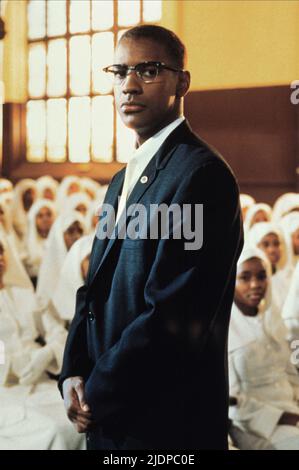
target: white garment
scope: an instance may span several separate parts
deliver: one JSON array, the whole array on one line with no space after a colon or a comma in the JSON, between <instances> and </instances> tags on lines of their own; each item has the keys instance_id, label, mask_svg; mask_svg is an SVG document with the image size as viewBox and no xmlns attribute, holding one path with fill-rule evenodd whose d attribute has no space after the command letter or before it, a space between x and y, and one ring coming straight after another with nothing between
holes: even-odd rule
<instances>
[{"instance_id":1,"label":"white garment","mask_svg":"<svg viewBox=\"0 0 299 470\"><path fill-rule=\"evenodd\" d=\"M74 211L66 215L61 215L57 218L50 231L47 241L46 252L42 261L39 273L36 292L38 301L40 308L44 308L47 307L48 303L51 298L56 287L62 265L67 254L67 250L64 238L64 232L75 222L79 222L86 233L86 228L84 218L79 212Z\"/></svg>"},{"instance_id":2,"label":"white garment","mask_svg":"<svg viewBox=\"0 0 299 470\"><path fill-rule=\"evenodd\" d=\"M274 205L273 210L273 220L275 223L279 223L281 218L296 208L299 208L299 194L291 192L282 195L277 199Z\"/></svg>"},{"instance_id":3,"label":"white garment","mask_svg":"<svg viewBox=\"0 0 299 470\"><path fill-rule=\"evenodd\" d=\"M259 211L263 211L267 217L267 221L270 222L272 217L272 211L271 207L267 204L263 203L258 203L250 206L247 211L245 217L244 223L244 227L245 235L252 226L254 217Z\"/></svg>"},{"instance_id":4,"label":"white garment","mask_svg":"<svg viewBox=\"0 0 299 470\"><path fill-rule=\"evenodd\" d=\"M117 223L121 214L125 208L126 202L134 186L150 161L170 134L177 127L185 120L185 116L181 116L158 132L138 147L130 158L127 165L125 175L122 193L119 202L116 220Z\"/></svg>"},{"instance_id":5,"label":"white garment","mask_svg":"<svg viewBox=\"0 0 299 470\"><path fill-rule=\"evenodd\" d=\"M27 178L22 180L17 183L14 189L14 198L12 211L13 215L13 223L18 235L22 239L26 235L28 227L28 215L24 208L23 199L23 195L28 189L32 189L36 191L37 196L37 188L35 180Z\"/></svg>"},{"instance_id":6,"label":"white garment","mask_svg":"<svg viewBox=\"0 0 299 470\"><path fill-rule=\"evenodd\" d=\"M264 237L270 234L276 234L280 242L281 257L276 266L276 272L272 276L272 298L274 303L279 311L281 310L286 298L290 284L292 275L292 271L289 266L287 261L288 259L286 242L282 231L276 224L269 222L261 222L256 224L248 231L246 239L249 244L257 247Z\"/></svg>"},{"instance_id":7,"label":"white garment","mask_svg":"<svg viewBox=\"0 0 299 470\"><path fill-rule=\"evenodd\" d=\"M233 423L230 433L236 446L241 449L274 449L287 448L286 440L295 449L299 449L299 429L292 426L279 426L278 422L284 411L299 414L299 377L296 370L290 361L290 351L285 338L285 330L279 315L271 306L271 278L267 267L268 286L263 306L255 317L245 316L234 303L232 309L228 343L230 396L237 398L238 402L237 406L230 406L229 416ZM268 262L259 250L250 250L246 249L237 264L258 256L264 263Z\"/></svg>"},{"instance_id":8,"label":"white garment","mask_svg":"<svg viewBox=\"0 0 299 470\"><path fill-rule=\"evenodd\" d=\"M22 263L21 262L15 247L11 240L1 228L0 231L0 241L3 246L4 250L4 254L7 264L7 268L4 274L3 279L5 286L16 286L28 289L33 291L33 286L29 277Z\"/></svg>"},{"instance_id":9,"label":"white garment","mask_svg":"<svg viewBox=\"0 0 299 470\"><path fill-rule=\"evenodd\" d=\"M299 263L297 263L292 279L291 283L286 300L284 304L282 312L282 316L289 331L289 339L290 341L299 339Z\"/></svg>"},{"instance_id":10,"label":"white garment","mask_svg":"<svg viewBox=\"0 0 299 470\"><path fill-rule=\"evenodd\" d=\"M295 211L297 212L292 212L288 214L281 218L280 223L286 241L287 251L287 262L289 269L293 272L297 262L299 260L299 256L294 253L293 243L292 238L292 234L299 229L299 212Z\"/></svg>"},{"instance_id":11,"label":"white garment","mask_svg":"<svg viewBox=\"0 0 299 470\"><path fill-rule=\"evenodd\" d=\"M41 209L45 207L49 209L52 213L54 215L53 220L55 219L56 213L55 205L52 200L44 199L40 199L33 204L28 213L28 234L26 238L26 256L24 262L27 271L31 277L37 276L40 268L41 262L45 253L46 245L46 239L41 237L37 230L36 223L36 217Z\"/></svg>"},{"instance_id":12,"label":"white garment","mask_svg":"<svg viewBox=\"0 0 299 470\"><path fill-rule=\"evenodd\" d=\"M84 281L81 270L81 264L84 258L90 254L94 237L94 234L83 237L76 242L74 244L71 248L66 257L62 267L57 287L52 298L52 302L61 319L66 320L72 320L75 312L76 293L79 287L83 285Z\"/></svg>"},{"instance_id":13,"label":"white garment","mask_svg":"<svg viewBox=\"0 0 299 470\"><path fill-rule=\"evenodd\" d=\"M53 177L48 175L46 175L39 177L36 181L39 196L42 199L46 198L45 197L45 190L50 189L54 196L53 201L55 201L58 187L59 187L59 183Z\"/></svg>"},{"instance_id":14,"label":"white garment","mask_svg":"<svg viewBox=\"0 0 299 470\"><path fill-rule=\"evenodd\" d=\"M69 192L70 186L75 183L78 187L79 188L77 192L81 191L81 182L79 177L74 175L69 175L65 177L64 177L61 182L57 190L56 200L57 204L57 209L59 213L64 207L65 199L70 195Z\"/></svg>"},{"instance_id":15,"label":"white garment","mask_svg":"<svg viewBox=\"0 0 299 470\"><path fill-rule=\"evenodd\" d=\"M86 212L84 216L85 217L92 202L91 198L84 192L80 192L72 194L71 195L65 198L64 206L60 211L61 214L65 214L66 215L70 212L76 210L79 205L83 205L86 209Z\"/></svg>"}]
</instances>

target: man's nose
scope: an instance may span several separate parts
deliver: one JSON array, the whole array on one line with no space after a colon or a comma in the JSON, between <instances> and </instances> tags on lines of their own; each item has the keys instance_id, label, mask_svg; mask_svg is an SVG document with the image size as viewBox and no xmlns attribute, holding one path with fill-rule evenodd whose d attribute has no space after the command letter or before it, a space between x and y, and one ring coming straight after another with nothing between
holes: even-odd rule
<instances>
[{"instance_id":1,"label":"man's nose","mask_svg":"<svg viewBox=\"0 0 299 470\"><path fill-rule=\"evenodd\" d=\"M122 85L122 92L125 94L138 94L142 93L142 85L141 81L137 76L135 71L129 70L124 81Z\"/></svg>"}]
</instances>

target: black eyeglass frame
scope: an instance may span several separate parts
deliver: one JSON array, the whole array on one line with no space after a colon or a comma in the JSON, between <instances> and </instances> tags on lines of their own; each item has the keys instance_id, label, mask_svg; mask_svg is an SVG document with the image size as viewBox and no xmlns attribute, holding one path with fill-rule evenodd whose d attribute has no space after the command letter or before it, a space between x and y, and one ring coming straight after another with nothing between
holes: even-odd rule
<instances>
[{"instance_id":1,"label":"black eyeglass frame","mask_svg":"<svg viewBox=\"0 0 299 470\"><path fill-rule=\"evenodd\" d=\"M150 83L154 82L159 74L160 70L166 69L175 72L184 72L184 70L182 69L178 69L174 67L168 65L162 62L152 61L147 61L136 64L135 66L129 66L121 64L113 64L102 69L105 73L115 73L111 70L108 70L114 67L119 67L126 70L126 74L124 78L120 80L120 83L126 79L129 71L136 71L136 75L145 83ZM157 73L154 79L145 80L142 78L141 73L138 69L141 66L147 66L147 65L151 66L155 66L157 69Z\"/></svg>"}]
</instances>

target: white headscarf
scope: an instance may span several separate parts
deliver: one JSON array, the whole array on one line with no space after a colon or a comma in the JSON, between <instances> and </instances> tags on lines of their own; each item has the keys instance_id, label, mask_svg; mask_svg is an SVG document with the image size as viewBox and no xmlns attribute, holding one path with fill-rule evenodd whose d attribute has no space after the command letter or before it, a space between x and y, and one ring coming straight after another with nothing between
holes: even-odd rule
<instances>
[{"instance_id":1,"label":"white headscarf","mask_svg":"<svg viewBox=\"0 0 299 470\"><path fill-rule=\"evenodd\" d=\"M284 320L294 319L299 320L299 263L297 263L292 279L288 294L282 310L282 316Z\"/></svg>"},{"instance_id":2,"label":"white headscarf","mask_svg":"<svg viewBox=\"0 0 299 470\"><path fill-rule=\"evenodd\" d=\"M243 314L234 302L232 308L229 332L228 348L229 352L239 349L256 340L258 335L258 323L260 322L267 335L271 336L274 340L279 342L286 337L286 329L279 314L273 305L271 305L272 294L271 277L271 267L268 260L262 251L257 248L245 244L242 252L239 258L237 265L239 268L244 262L256 257L261 260L266 270L268 284L264 298L258 307L258 313L256 317L250 317Z\"/></svg>"},{"instance_id":3,"label":"white headscarf","mask_svg":"<svg viewBox=\"0 0 299 470\"><path fill-rule=\"evenodd\" d=\"M56 196L57 206L58 210L61 211L62 210L64 206L65 200L69 195L68 194L69 189L72 184L76 183L79 187L81 191L81 182L79 177L74 175L70 175L63 178L63 179L60 184L57 191L57 198Z\"/></svg>"},{"instance_id":4,"label":"white headscarf","mask_svg":"<svg viewBox=\"0 0 299 470\"><path fill-rule=\"evenodd\" d=\"M299 212L292 212L281 218L280 225L284 234L287 250L287 263L290 269L294 269L299 258L299 257L294 254L292 235L299 227Z\"/></svg>"},{"instance_id":5,"label":"white headscarf","mask_svg":"<svg viewBox=\"0 0 299 470\"><path fill-rule=\"evenodd\" d=\"M13 192L13 185L11 181L5 178L0 178L0 193Z\"/></svg>"},{"instance_id":6,"label":"white headscarf","mask_svg":"<svg viewBox=\"0 0 299 470\"><path fill-rule=\"evenodd\" d=\"M51 200L47 199L40 199L33 204L30 209L28 213L28 220L29 226L28 231L27 246L27 250L29 257L31 263L39 263L44 253L44 246L46 239L42 238L39 234L36 225L36 217L41 209L45 207L49 209L54 215L54 219L56 216L56 211L55 204Z\"/></svg>"},{"instance_id":7,"label":"white headscarf","mask_svg":"<svg viewBox=\"0 0 299 470\"><path fill-rule=\"evenodd\" d=\"M272 215L272 211L271 207L267 204L263 203L258 203L251 205L248 209L245 216L244 224L244 228L245 232L249 232L248 231L252 226L253 220L255 216L259 211L263 211L265 213L268 220L266 221L270 222L271 220Z\"/></svg>"},{"instance_id":8,"label":"white headscarf","mask_svg":"<svg viewBox=\"0 0 299 470\"><path fill-rule=\"evenodd\" d=\"M287 264L287 249L286 244L283 233L278 226L273 223L269 222L261 222L256 224L248 231L248 235L247 239L248 243L254 247L258 248L258 244L261 242L264 237L271 233L276 234L280 240L281 256L279 261L276 267L276 270L285 269Z\"/></svg>"},{"instance_id":9,"label":"white headscarf","mask_svg":"<svg viewBox=\"0 0 299 470\"><path fill-rule=\"evenodd\" d=\"M59 183L53 177L48 175L45 175L40 177L36 180L38 192L40 197L43 199L45 198L44 193L45 189L50 189L53 193L54 197L54 201L55 201L58 187L59 187Z\"/></svg>"},{"instance_id":10,"label":"white headscarf","mask_svg":"<svg viewBox=\"0 0 299 470\"><path fill-rule=\"evenodd\" d=\"M24 192L31 188L37 192L36 182L32 179L27 178L22 180L17 183L14 189L13 214L13 223L16 229L19 236L23 237L26 235L28 226L28 220L27 213L24 208L23 201L23 196Z\"/></svg>"},{"instance_id":11,"label":"white headscarf","mask_svg":"<svg viewBox=\"0 0 299 470\"><path fill-rule=\"evenodd\" d=\"M1 194L0 195L0 205L4 213L4 225L2 224L3 229L7 234L12 232L13 228L12 221L12 215L9 200L7 200L7 196L5 195L8 193L3 193Z\"/></svg>"},{"instance_id":12,"label":"white headscarf","mask_svg":"<svg viewBox=\"0 0 299 470\"><path fill-rule=\"evenodd\" d=\"M274 205L273 210L273 221L277 223L279 222L282 217L296 208L299 208L299 194L291 192L282 195L277 199Z\"/></svg>"},{"instance_id":13,"label":"white headscarf","mask_svg":"<svg viewBox=\"0 0 299 470\"><path fill-rule=\"evenodd\" d=\"M92 202L90 198L87 194L82 192L78 192L78 193L71 194L70 196L66 197L63 209L60 210L61 214L67 214L72 211L77 210L76 207L82 204L86 207L86 215L91 203Z\"/></svg>"},{"instance_id":14,"label":"white headscarf","mask_svg":"<svg viewBox=\"0 0 299 470\"><path fill-rule=\"evenodd\" d=\"M256 203L255 199L251 196L247 194L243 193L241 193L240 196L240 204L242 209L244 208L248 208L254 204Z\"/></svg>"},{"instance_id":15,"label":"white headscarf","mask_svg":"<svg viewBox=\"0 0 299 470\"><path fill-rule=\"evenodd\" d=\"M95 199L97 194L97 193L101 187L100 183L99 183L91 178L87 177L82 177L81 180L82 189L93 199Z\"/></svg>"},{"instance_id":16,"label":"white headscarf","mask_svg":"<svg viewBox=\"0 0 299 470\"><path fill-rule=\"evenodd\" d=\"M75 311L76 293L79 287L83 285L84 281L81 270L81 264L85 257L87 257L91 252L94 235L87 235L76 241L69 251L63 264L55 292L52 298L52 303L54 304L55 308L59 315L64 320L72 320Z\"/></svg>"},{"instance_id":17,"label":"white headscarf","mask_svg":"<svg viewBox=\"0 0 299 470\"><path fill-rule=\"evenodd\" d=\"M4 250L5 259L7 264L5 274L4 272L3 282L5 286L15 287L19 287L27 289L33 291L33 286L27 273L17 254L11 244L2 231L0 231L0 241L3 246Z\"/></svg>"},{"instance_id":18,"label":"white headscarf","mask_svg":"<svg viewBox=\"0 0 299 470\"><path fill-rule=\"evenodd\" d=\"M42 308L46 306L56 287L61 268L67 254L67 248L64 239L64 232L75 222L79 222L86 233L86 228L84 218L79 212L74 211L66 215L61 215L57 218L52 227L48 236L45 254L39 271L36 294L37 294L39 304Z\"/></svg>"}]
</instances>

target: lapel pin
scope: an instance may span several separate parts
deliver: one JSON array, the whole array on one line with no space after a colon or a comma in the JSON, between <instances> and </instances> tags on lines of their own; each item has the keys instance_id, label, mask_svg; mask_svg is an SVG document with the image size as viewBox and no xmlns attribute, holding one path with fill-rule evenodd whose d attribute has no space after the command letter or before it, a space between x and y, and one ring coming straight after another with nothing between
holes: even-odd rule
<instances>
[{"instance_id":1,"label":"lapel pin","mask_svg":"<svg viewBox=\"0 0 299 470\"><path fill-rule=\"evenodd\" d=\"M142 176L140 180L140 182L144 184L148 181L148 177L146 176Z\"/></svg>"}]
</instances>

